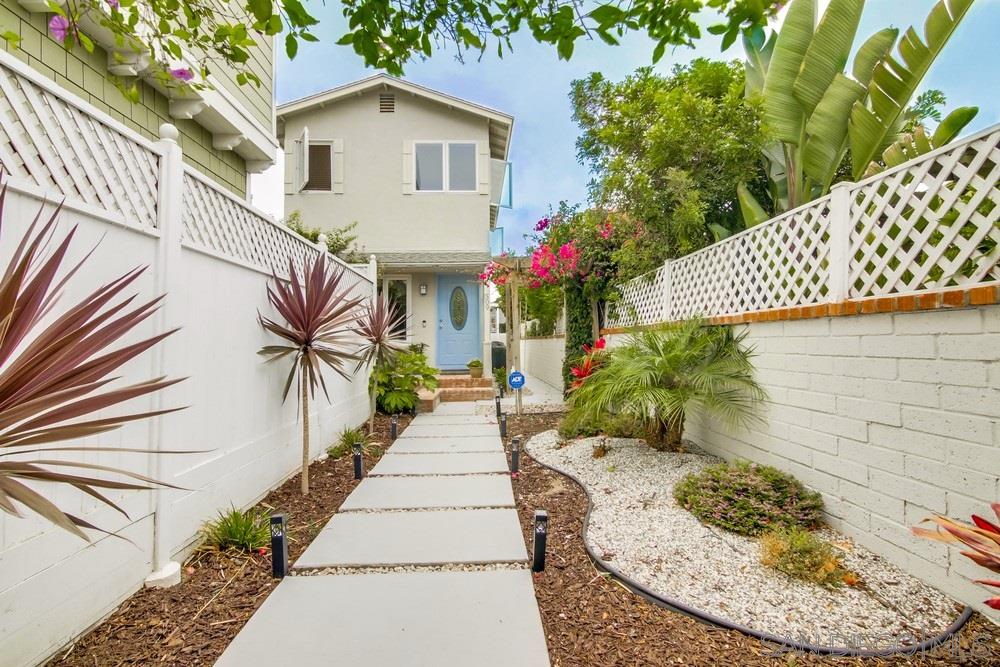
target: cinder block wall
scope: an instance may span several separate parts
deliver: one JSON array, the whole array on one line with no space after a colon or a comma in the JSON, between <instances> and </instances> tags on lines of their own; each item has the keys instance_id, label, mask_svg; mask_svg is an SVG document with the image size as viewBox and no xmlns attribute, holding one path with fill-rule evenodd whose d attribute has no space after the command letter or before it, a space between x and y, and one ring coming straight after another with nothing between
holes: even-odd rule
<instances>
[{"instance_id":1,"label":"cinder block wall","mask_svg":"<svg viewBox=\"0 0 1000 667\"><path fill-rule=\"evenodd\" d=\"M1000 616L979 603L989 592L970 581L990 574L947 546L913 537L908 529L932 513L967 519L973 513L989 515L989 504L1000 497L1000 305L969 308L863 315L747 324L748 342L756 347L758 376L771 396L760 421L747 431L733 431L712 420L688 419L687 437L726 459L741 458L775 466L791 473L823 494L830 524L920 578L999 620Z\"/></svg>"}]
</instances>

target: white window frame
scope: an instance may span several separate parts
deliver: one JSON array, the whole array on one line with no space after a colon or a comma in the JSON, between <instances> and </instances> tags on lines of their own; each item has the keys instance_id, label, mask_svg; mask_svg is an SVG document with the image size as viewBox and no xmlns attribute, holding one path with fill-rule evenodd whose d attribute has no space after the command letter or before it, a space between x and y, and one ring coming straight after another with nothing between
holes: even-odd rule
<instances>
[{"instance_id":1,"label":"white window frame","mask_svg":"<svg viewBox=\"0 0 1000 667\"><path fill-rule=\"evenodd\" d=\"M330 188L325 190L308 188L308 168L306 168L307 177L298 193L303 194L332 194L334 191L334 182L335 178L334 171L334 140L314 139L309 138L305 146L305 161L307 165L310 157L311 146L326 145L330 147L329 151L330 169Z\"/></svg>"},{"instance_id":2,"label":"white window frame","mask_svg":"<svg viewBox=\"0 0 1000 667\"><path fill-rule=\"evenodd\" d=\"M412 276L408 274L391 274L383 276L382 287L383 294L388 294L388 285L390 281L398 281L405 282L406 286L406 305L405 334L405 343L412 343L413 301L412 280Z\"/></svg>"},{"instance_id":3,"label":"white window frame","mask_svg":"<svg viewBox=\"0 0 1000 667\"><path fill-rule=\"evenodd\" d=\"M472 140L443 140L423 139L413 141L412 167L413 171L413 193L418 194L479 194L479 142ZM430 190L417 188L417 147L423 144L438 144L442 146L443 156L442 166L443 170L442 177L443 190ZM473 189L467 190L451 190L450 185L449 162L449 147L453 144L471 145L474 150L474 156L475 176L473 181L474 185Z\"/></svg>"}]
</instances>

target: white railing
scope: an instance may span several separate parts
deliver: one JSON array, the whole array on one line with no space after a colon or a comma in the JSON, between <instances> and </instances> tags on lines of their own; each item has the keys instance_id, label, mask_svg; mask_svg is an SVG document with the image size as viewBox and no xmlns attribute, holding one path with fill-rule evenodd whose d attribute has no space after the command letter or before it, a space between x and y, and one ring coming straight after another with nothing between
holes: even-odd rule
<instances>
[{"instance_id":1,"label":"white railing","mask_svg":"<svg viewBox=\"0 0 1000 667\"><path fill-rule=\"evenodd\" d=\"M840 302L846 300L911 294L1000 281L1000 128L999 124L861 182L838 184L827 196L684 257L667 262L663 267L620 286L620 298L607 309L606 326L612 328L646 325L698 316L724 316L777 308Z\"/></svg>"}]
</instances>

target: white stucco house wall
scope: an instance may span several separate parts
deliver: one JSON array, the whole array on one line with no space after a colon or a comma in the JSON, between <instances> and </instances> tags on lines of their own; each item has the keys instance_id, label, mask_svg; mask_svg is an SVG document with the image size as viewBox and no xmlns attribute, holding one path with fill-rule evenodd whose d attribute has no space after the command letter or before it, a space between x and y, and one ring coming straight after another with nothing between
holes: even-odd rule
<instances>
[{"instance_id":1,"label":"white stucco house wall","mask_svg":"<svg viewBox=\"0 0 1000 667\"><path fill-rule=\"evenodd\" d=\"M299 211L306 225L328 229L357 222L358 250L377 256L382 290L408 314L406 335L409 342L426 344L429 361L444 371L460 371L475 357L489 364L490 323L488 294L476 278L491 257L490 235L495 231L509 172L508 155L514 119L511 115L397 78L381 74L281 105L277 108L278 133L284 149L284 214Z\"/></svg>"}]
</instances>

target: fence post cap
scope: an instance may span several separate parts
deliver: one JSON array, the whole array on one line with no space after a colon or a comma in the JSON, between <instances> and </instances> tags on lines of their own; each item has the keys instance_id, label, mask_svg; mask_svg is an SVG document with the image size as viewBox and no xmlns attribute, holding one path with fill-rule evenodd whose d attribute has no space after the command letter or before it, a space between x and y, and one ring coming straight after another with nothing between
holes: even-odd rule
<instances>
[{"instance_id":1,"label":"fence post cap","mask_svg":"<svg viewBox=\"0 0 1000 667\"><path fill-rule=\"evenodd\" d=\"M170 123L164 123L159 126L159 137L164 140L172 141L176 142L179 137L179 133L176 127Z\"/></svg>"}]
</instances>

